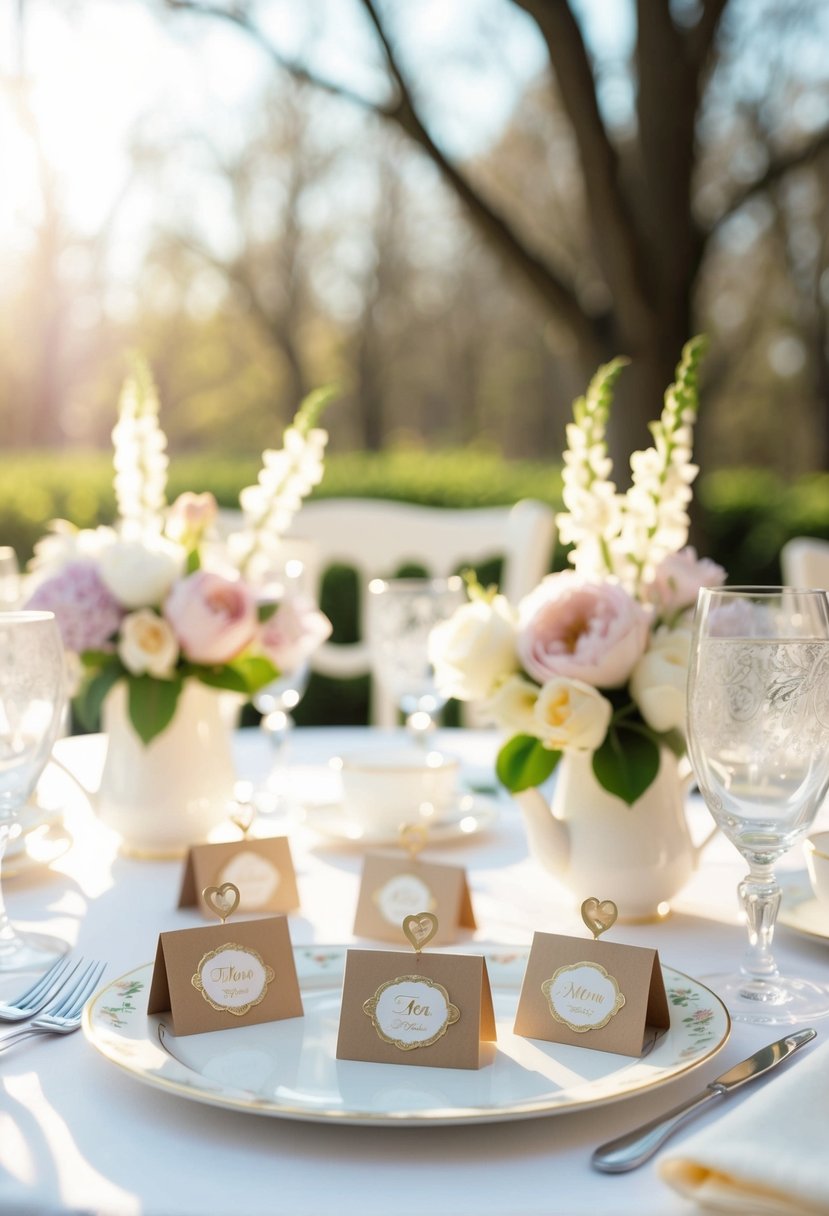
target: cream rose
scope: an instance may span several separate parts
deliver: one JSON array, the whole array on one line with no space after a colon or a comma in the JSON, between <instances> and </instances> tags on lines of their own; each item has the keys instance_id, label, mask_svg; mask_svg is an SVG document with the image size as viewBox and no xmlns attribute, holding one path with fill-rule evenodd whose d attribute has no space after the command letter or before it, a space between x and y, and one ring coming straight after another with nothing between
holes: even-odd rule
<instances>
[{"instance_id":1,"label":"cream rose","mask_svg":"<svg viewBox=\"0 0 829 1216\"><path fill-rule=\"evenodd\" d=\"M178 660L179 648L174 633L166 621L151 609L141 609L123 618L118 645L118 654L125 667L134 675L148 674L161 679L171 674Z\"/></svg>"},{"instance_id":2,"label":"cream rose","mask_svg":"<svg viewBox=\"0 0 829 1216\"><path fill-rule=\"evenodd\" d=\"M631 676L630 692L646 723L657 732L679 729L684 732L686 719L686 682L690 654L691 632L685 629L659 629L653 636L649 648L636 665Z\"/></svg>"},{"instance_id":3,"label":"cream rose","mask_svg":"<svg viewBox=\"0 0 829 1216\"><path fill-rule=\"evenodd\" d=\"M149 541L129 541L119 540L101 550L99 561L99 569L102 580L111 593L124 608L133 609L160 604L175 581L183 572L186 555L181 547L159 537Z\"/></svg>"},{"instance_id":4,"label":"cream rose","mask_svg":"<svg viewBox=\"0 0 829 1216\"><path fill-rule=\"evenodd\" d=\"M429 642L429 658L434 667L436 684L448 696L464 701L476 701L485 699L500 682L518 668L515 646L515 625L513 612L505 597L497 595L490 599L478 596L457 609L451 618L432 629Z\"/></svg>"},{"instance_id":5,"label":"cream rose","mask_svg":"<svg viewBox=\"0 0 829 1216\"><path fill-rule=\"evenodd\" d=\"M539 687L518 674L514 674L507 677L483 705L485 715L497 725L510 732L536 735L536 725L534 712L539 693Z\"/></svg>"},{"instance_id":6,"label":"cream rose","mask_svg":"<svg viewBox=\"0 0 829 1216\"><path fill-rule=\"evenodd\" d=\"M542 687L533 711L534 725L533 733L544 746L552 750L594 751L604 740L612 714L612 707L609 701L592 686L581 681L558 677Z\"/></svg>"}]
</instances>

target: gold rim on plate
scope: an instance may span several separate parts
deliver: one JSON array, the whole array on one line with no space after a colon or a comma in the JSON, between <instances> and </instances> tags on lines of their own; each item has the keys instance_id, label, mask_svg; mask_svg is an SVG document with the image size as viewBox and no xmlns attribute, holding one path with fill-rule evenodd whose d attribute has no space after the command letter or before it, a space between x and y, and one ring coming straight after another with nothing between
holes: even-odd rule
<instances>
[{"instance_id":1,"label":"gold rim on plate","mask_svg":"<svg viewBox=\"0 0 829 1216\"><path fill-rule=\"evenodd\" d=\"M499 1043L493 1061L479 1070L429 1069L335 1061L336 1018L346 946L294 947L307 1017L175 1039L165 1016L146 1014L146 994L153 969L150 962L109 983L86 1007L83 1026L87 1039L102 1056L142 1082L200 1103L298 1121L401 1127L512 1121L573 1112L617 1101L663 1084L701 1065L721 1050L730 1035L730 1018L720 999L700 982L662 965L671 1008L671 1028L642 1059L517 1038L510 1030L529 948L480 945L488 965L499 1024ZM256 1093L227 1072L233 1062L216 1049L233 1035L231 1057L260 1054L270 1068L267 1093ZM314 1082L303 1090L303 1064ZM538 1073L546 1060L553 1080ZM209 1062L210 1076L193 1064ZM538 1094L539 1076L548 1089ZM474 1099L483 1090L488 1100ZM532 1060L521 1065L521 1054Z\"/></svg>"}]
</instances>

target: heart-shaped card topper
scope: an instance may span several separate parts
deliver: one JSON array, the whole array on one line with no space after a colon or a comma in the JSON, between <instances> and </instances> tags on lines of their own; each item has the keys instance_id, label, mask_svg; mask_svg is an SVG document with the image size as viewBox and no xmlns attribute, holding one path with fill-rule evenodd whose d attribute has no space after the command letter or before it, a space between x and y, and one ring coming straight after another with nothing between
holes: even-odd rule
<instances>
[{"instance_id":1,"label":"heart-shaped card topper","mask_svg":"<svg viewBox=\"0 0 829 1216\"><path fill-rule=\"evenodd\" d=\"M406 850L413 861L426 845L428 837L428 829L427 824L415 823L401 825L399 835L401 847Z\"/></svg>"},{"instance_id":2,"label":"heart-shaped card topper","mask_svg":"<svg viewBox=\"0 0 829 1216\"><path fill-rule=\"evenodd\" d=\"M406 916L402 923L403 933L418 954L437 932L439 923L437 916L429 912L424 912Z\"/></svg>"},{"instance_id":3,"label":"heart-shaped card topper","mask_svg":"<svg viewBox=\"0 0 829 1216\"><path fill-rule=\"evenodd\" d=\"M209 886L203 889L202 896L207 906L224 924L227 919L238 907L240 900L240 891L234 884L227 882L219 886Z\"/></svg>"},{"instance_id":4,"label":"heart-shaped card topper","mask_svg":"<svg viewBox=\"0 0 829 1216\"><path fill-rule=\"evenodd\" d=\"M593 935L594 939L598 939L601 935L612 927L618 916L618 909L615 903L610 900L599 901L595 896L585 900L581 906L581 915L584 922Z\"/></svg>"},{"instance_id":5,"label":"heart-shaped card topper","mask_svg":"<svg viewBox=\"0 0 829 1216\"><path fill-rule=\"evenodd\" d=\"M256 816L256 808L251 802L236 802L232 804L232 808L229 816L232 823L241 831L243 838L246 838L252 826Z\"/></svg>"}]
</instances>

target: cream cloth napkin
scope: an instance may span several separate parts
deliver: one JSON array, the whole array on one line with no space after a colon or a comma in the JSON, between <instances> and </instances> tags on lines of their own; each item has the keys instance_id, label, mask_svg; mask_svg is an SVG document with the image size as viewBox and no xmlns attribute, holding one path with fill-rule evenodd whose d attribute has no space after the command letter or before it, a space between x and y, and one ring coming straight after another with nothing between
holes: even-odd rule
<instances>
[{"instance_id":1,"label":"cream cloth napkin","mask_svg":"<svg viewBox=\"0 0 829 1216\"><path fill-rule=\"evenodd\" d=\"M806 1048L782 1067L785 1071L758 1081L762 1089L685 1141L679 1154L666 1157L658 1165L662 1178L705 1211L760 1216L829 1216L829 1041L816 1048Z\"/></svg>"}]
</instances>

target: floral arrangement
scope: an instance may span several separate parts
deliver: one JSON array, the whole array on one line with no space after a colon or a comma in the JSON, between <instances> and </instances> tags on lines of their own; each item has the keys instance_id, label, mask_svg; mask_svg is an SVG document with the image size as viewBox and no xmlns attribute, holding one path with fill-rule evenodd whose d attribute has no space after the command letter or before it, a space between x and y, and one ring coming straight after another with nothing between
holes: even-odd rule
<instances>
[{"instance_id":1,"label":"floral arrangement","mask_svg":"<svg viewBox=\"0 0 829 1216\"><path fill-rule=\"evenodd\" d=\"M126 681L128 711L133 727L146 745L172 721L185 681L192 680L249 697L301 663L330 633L330 623L307 598L269 590L267 579L278 557L280 541L305 496L321 480L327 434L317 423L332 394L327 388L311 394L300 407L279 451L265 451L257 484L241 491L242 528L220 542L215 529L219 509L212 494L183 493L168 508L165 497L168 462L157 393L148 366L137 357L120 396L118 420L113 433L117 520L114 526L79 530L63 519L52 523L49 534L35 546L28 606L53 611L74 671L75 705L82 722L95 725L104 699L117 682Z\"/></svg>"},{"instance_id":2,"label":"floral arrangement","mask_svg":"<svg viewBox=\"0 0 829 1216\"><path fill-rule=\"evenodd\" d=\"M697 410L697 373L705 342L699 336L686 344L660 418L650 426L654 446L631 455L632 484L624 495L616 490L605 436L615 383L627 361L620 358L598 369L585 396L575 402L564 456L563 499L566 510L556 517L561 540L572 547L568 558L575 569L549 575L515 608L501 595L471 583L469 602L433 632L430 644L437 682L448 696L481 703L491 721L512 734L496 760L499 780L514 792L544 783L566 752L591 752L593 771L600 785L631 806L658 775L661 745L681 755L685 746L685 684L690 645L690 617L699 587L721 585L726 572L687 546L691 485L699 469L691 463L692 434Z\"/></svg>"}]
</instances>

